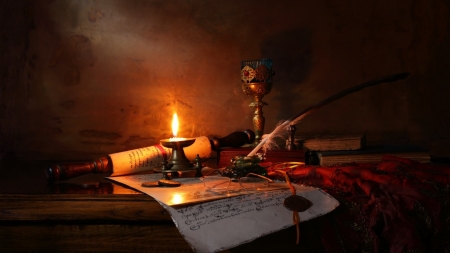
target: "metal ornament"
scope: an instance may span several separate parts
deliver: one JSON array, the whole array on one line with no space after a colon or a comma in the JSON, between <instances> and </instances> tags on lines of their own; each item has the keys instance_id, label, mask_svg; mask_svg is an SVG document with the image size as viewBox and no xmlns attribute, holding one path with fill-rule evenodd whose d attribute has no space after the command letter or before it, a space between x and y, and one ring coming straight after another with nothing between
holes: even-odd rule
<instances>
[{"instance_id":1,"label":"metal ornament","mask_svg":"<svg viewBox=\"0 0 450 253\"><path fill-rule=\"evenodd\" d=\"M148 182L144 182L140 185L143 187L147 187L150 188L159 187L159 185L158 181L150 181Z\"/></svg>"},{"instance_id":2,"label":"metal ornament","mask_svg":"<svg viewBox=\"0 0 450 253\"><path fill-rule=\"evenodd\" d=\"M173 180L162 179L158 181L154 181L144 182L140 185L143 187L151 188L158 187L177 187L181 186L181 183Z\"/></svg>"},{"instance_id":3,"label":"metal ornament","mask_svg":"<svg viewBox=\"0 0 450 253\"><path fill-rule=\"evenodd\" d=\"M226 167L223 171L223 175L233 179L236 179L241 177L245 177L247 174L252 173L264 176L267 176L267 170L263 167L258 164L262 159L258 156L249 157L247 156L236 156L231 159L232 165Z\"/></svg>"},{"instance_id":4,"label":"metal ornament","mask_svg":"<svg viewBox=\"0 0 450 253\"><path fill-rule=\"evenodd\" d=\"M241 66L241 83L242 89L245 94L249 96L254 96L254 101L249 106L255 107L255 111L253 119L253 123L255 132L255 140L254 145L258 145L264 132L265 119L263 115L262 107L269 104L262 101L262 98L271 91L273 81L272 78L274 74L272 67L272 59L260 59L258 60L250 60L242 61Z\"/></svg>"},{"instance_id":5,"label":"metal ornament","mask_svg":"<svg viewBox=\"0 0 450 253\"><path fill-rule=\"evenodd\" d=\"M164 171L168 172L176 172L186 170L190 170L195 169L194 164L189 161L184 152L184 148L190 146L195 142L195 138L187 138L185 139L176 141L168 139L160 140L161 145L168 148L172 148L172 152L171 156L168 161L168 166L170 171L166 170Z\"/></svg>"},{"instance_id":6,"label":"metal ornament","mask_svg":"<svg viewBox=\"0 0 450 253\"><path fill-rule=\"evenodd\" d=\"M160 179L158 182L159 186L172 187L177 187L181 186L181 183L173 180Z\"/></svg>"}]
</instances>

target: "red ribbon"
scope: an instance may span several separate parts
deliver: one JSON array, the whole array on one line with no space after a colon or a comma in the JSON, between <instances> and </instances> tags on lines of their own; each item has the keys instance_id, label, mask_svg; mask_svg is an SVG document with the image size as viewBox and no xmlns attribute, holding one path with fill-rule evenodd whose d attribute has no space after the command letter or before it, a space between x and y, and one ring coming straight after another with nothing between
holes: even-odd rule
<instances>
[{"instance_id":1,"label":"red ribbon","mask_svg":"<svg viewBox=\"0 0 450 253\"><path fill-rule=\"evenodd\" d=\"M160 152L162 155L165 161L166 159L167 161L167 154L165 150L162 146L163 145L157 144L155 145L154 145Z\"/></svg>"}]
</instances>

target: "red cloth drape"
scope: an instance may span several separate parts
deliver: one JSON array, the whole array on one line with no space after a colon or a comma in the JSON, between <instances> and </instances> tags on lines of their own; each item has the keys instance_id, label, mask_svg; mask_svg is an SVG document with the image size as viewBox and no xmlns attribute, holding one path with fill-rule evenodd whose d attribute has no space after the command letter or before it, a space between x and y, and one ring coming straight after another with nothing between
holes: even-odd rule
<instances>
[{"instance_id":1,"label":"red cloth drape","mask_svg":"<svg viewBox=\"0 0 450 253\"><path fill-rule=\"evenodd\" d=\"M437 252L450 252L450 166L446 165L423 164L407 159L387 155L382 158L381 163L355 163L331 166L298 166L292 169L285 169L293 182L321 188L340 201L340 207L328 215L322 222L321 230L323 247L326 252ZM268 167L269 176L282 179L272 167Z\"/></svg>"}]
</instances>

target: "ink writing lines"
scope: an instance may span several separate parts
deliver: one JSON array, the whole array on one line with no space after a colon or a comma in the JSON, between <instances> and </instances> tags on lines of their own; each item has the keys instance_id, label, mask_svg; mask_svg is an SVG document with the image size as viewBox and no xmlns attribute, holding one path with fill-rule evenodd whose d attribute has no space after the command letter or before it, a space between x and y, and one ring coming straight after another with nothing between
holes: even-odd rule
<instances>
[{"instance_id":1,"label":"ink writing lines","mask_svg":"<svg viewBox=\"0 0 450 253\"><path fill-rule=\"evenodd\" d=\"M127 181L129 181L135 183L139 183L139 184L146 181L159 181L157 180L161 179L161 174L145 174L143 175L137 175L127 176Z\"/></svg>"},{"instance_id":2,"label":"ink writing lines","mask_svg":"<svg viewBox=\"0 0 450 253\"><path fill-rule=\"evenodd\" d=\"M267 208L275 207L283 205L283 200L291 194L287 191L274 191L272 192L263 192L250 195L244 195L235 197L191 206L179 209L177 209L177 213L179 214L181 221L185 223L192 231L201 229L199 228L206 226L235 217L254 212L260 212Z\"/></svg>"},{"instance_id":3,"label":"ink writing lines","mask_svg":"<svg viewBox=\"0 0 450 253\"><path fill-rule=\"evenodd\" d=\"M129 152L128 155L130 167L130 169L141 168L152 168L160 164L162 160L162 156L157 148L153 147L145 147L147 148L142 148L135 150Z\"/></svg>"}]
</instances>

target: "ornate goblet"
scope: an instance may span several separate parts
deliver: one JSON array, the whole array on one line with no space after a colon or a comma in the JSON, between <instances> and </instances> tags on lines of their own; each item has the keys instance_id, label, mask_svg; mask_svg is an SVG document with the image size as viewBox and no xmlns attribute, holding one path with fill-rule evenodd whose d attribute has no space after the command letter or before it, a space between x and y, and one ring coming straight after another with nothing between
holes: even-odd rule
<instances>
[{"instance_id":1,"label":"ornate goblet","mask_svg":"<svg viewBox=\"0 0 450 253\"><path fill-rule=\"evenodd\" d=\"M262 107L269 104L262 101L262 98L271 91L273 81L272 80L274 73L272 70L272 59L260 59L258 60L247 60L241 62L241 75L242 89L244 93L249 96L254 96L254 101L249 106L255 107L255 111L253 119L253 123L255 132L255 140L254 145L257 145L261 140L264 131L265 119L263 115Z\"/></svg>"}]
</instances>

